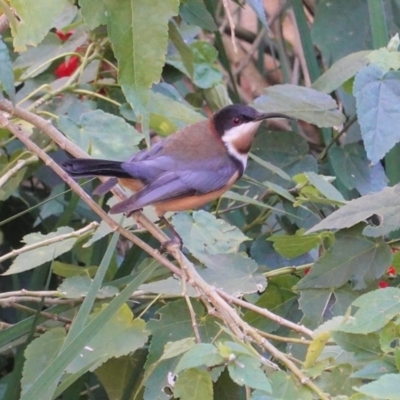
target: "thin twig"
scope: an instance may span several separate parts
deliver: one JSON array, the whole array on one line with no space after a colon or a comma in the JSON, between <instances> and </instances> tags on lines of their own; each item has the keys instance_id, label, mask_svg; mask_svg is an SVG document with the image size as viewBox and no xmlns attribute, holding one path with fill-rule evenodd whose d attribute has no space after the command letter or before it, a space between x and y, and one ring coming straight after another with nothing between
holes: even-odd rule
<instances>
[{"instance_id":1,"label":"thin twig","mask_svg":"<svg viewBox=\"0 0 400 400\"><path fill-rule=\"evenodd\" d=\"M230 303L235 304L239 306L255 312L279 324L280 325L285 326L298 333L306 335L312 338L313 336L313 332L307 328L301 325L295 323L277 315L266 309L262 308L250 303L230 295L219 289L216 289L217 293L223 298Z\"/></svg>"},{"instance_id":2,"label":"thin twig","mask_svg":"<svg viewBox=\"0 0 400 400\"><path fill-rule=\"evenodd\" d=\"M15 166L11 168L5 173L0 177L0 188L5 185L7 181L13 177L22 169L28 165L34 163L38 161L38 159L36 156L32 156L26 159L21 159L16 162Z\"/></svg>"},{"instance_id":3,"label":"thin twig","mask_svg":"<svg viewBox=\"0 0 400 400\"><path fill-rule=\"evenodd\" d=\"M60 235L29 245L24 246L18 249L13 250L10 252L0 257L0 263L6 260L17 256L23 253L31 251L41 247L43 247L66 240L72 238L78 238L85 235L89 232L96 229L99 225L97 222L93 221L85 227L79 230L69 233Z\"/></svg>"}]
</instances>

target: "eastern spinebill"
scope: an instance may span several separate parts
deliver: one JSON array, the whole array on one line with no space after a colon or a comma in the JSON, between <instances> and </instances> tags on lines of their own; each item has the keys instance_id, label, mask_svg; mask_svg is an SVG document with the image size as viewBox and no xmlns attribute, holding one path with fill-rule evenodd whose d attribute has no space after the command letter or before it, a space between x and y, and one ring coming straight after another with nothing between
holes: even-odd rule
<instances>
[{"instance_id":1,"label":"eastern spinebill","mask_svg":"<svg viewBox=\"0 0 400 400\"><path fill-rule=\"evenodd\" d=\"M249 106L243 105L230 105L217 112L208 119L186 127L158 142L149 150L141 150L126 162L95 159L71 159L61 165L72 177L107 176L118 178L120 184L134 191L133 195L111 207L110 214L131 213L149 205L154 206L158 217L167 223L173 232L175 241L182 245L182 240L164 217L165 212L189 210L200 207L222 195L242 176L247 164L248 154L257 129L263 120L271 118L291 118L283 114L275 113L262 113ZM97 192L103 192L108 190L118 181L115 179L100 186Z\"/></svg>"}]
</instances>

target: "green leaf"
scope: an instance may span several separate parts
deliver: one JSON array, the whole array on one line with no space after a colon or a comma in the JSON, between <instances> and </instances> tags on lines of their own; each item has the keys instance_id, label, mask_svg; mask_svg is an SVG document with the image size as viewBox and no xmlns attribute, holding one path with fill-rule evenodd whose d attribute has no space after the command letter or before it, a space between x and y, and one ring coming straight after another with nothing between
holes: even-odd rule
<instances>
[{"instance_id":1,"label":"green leaf","mask_svg":"<svg viewBox=\"0 0 400 400\"><path fill-rule=\"evenodd\" d=\"M250 153L249 157L257 163L271 171L273 173L277 175L286 180L291 181L291 177L284 171L280 168L267 161L266 161L259 157L254 154Z\"/></svg>"},{"instance_id":2,"label":"green leaf","mask_svg":"<svg viewBox=\"0 0 400 400\"><path fill-rule=\"evenodd\" d=\"M358 388L354 388L359 392L377 399L397 400L399 398L400 388L400 374L386 374L381 377L377 380L373 382L368 383Z\"/></svg>"},{"instance_id":3,"label":"green leaf","mask_svg":"<svg viewBox=\"0 0 400 400\"><path fill-rule=\"evenodd\" d=\"M398 341L400 337L400 325L392 322L387 323L384 327L380 333L380 341L382 350L386 353L391 353L393 350L393 343L399 344L398 343Z\"/></svg>"},{"instance_id":4,"label":"green leaf","mask_svg":"<svg viewBox=\"0 0 400 400\"><path fill-rule=\"evenodd\" d=\"M400 134L397 127L400 123L400 113L395 106L397 100L400 95L400 71L393 71L386 73L375 65L369 65L360 71L355 78L353 93L356 98L358 122L361 128L361 132L368 158L374 164L378 163L393 146L400 141Z\"/></svg>"},{"instance_id":5,"label":"green leaf","mask_svg":"<svg viewBox=\"0 0 400 400\"><path fill-rule=\"evenodd\" d=\"M195 339L192 337L188 337L190 338L186 338L176 341L167 343L164 348L164 352L159 361L164 360L176 357L190 350L195 344Z\"/></svg>"},{"instance_id":6,"label":"green leaf","mask_svg":"<svg viewBox=\"0 0 400 400\"><path fill-rule=\"evenodd\" d=\"M129 298L134 290L146 279L152 274L157 266L157 263L138 274L136 278L132 280L118 296L110 302L108 306L104 309L96 316L89 323L74 339L49 365L42 369L34 382L26 389L26 393L21 398L21 400L37 400L42 392L44 386L52 387L58 382L61 375L68 366L80 353L88 342L94 337L101 327L105 325L115 314L118 310Z\"/></svg>"},{"instance_id":7,"label":"green leaf","mask_svg":"<svg viewBox=\"0 0 400 400\"><path fill-rule=\"evenodd\" d=\"M392 363L381 359L377 359L372 361L359 370L353 373L352 377L371 380L374 380L388 373L396 373L398 368Z\"/></svg>"},{"instance_id":8,"label":"green leaf","mask_svg":"<svg viewBox=\"0 0 400 400\"><path fill-rule=\"evenodd\" d=\"M312 394L308 388L298 382L292 375L288 374L283 371L277 371L270 375L269 378L272 386L274 399L287 400L299 399L300 400L312 400L313 397Z\"/></svg>"},{"instance_id":9,"label":"green leaf","mask_svg":"<svg viewBox=\"0 0 400 400\"><path fill-rule=\"evenodd\" d=\"M295 235L273 235L266 240L273 242L274 249L279 253L285 257L289 258L294 258L306 253L314 248L319 245L321 245L325 238L333 235L326 232L320 234L316 234L304 235L304 230L298 230Z\"/></svg>"},{"instance_id":10,"label":"green leaf","mask_svg":"<svg viewBox=\"0 0 400 400\"><path fill-rule=\"evenodd\" d=\"M208 254L231 253L237 252L241 243L249 239L236 227L227 223L223 219L218 219L210 213L201 210L193 212L192 216L186 213L179 213L174 215L172 219L173 224L176 230L183 239L185 246L196 256L203 254Z\"/></svg>"},{"instance_id":11,"label":"green leaf","mask_svg":"<svg viewBox=\"0 0 400 400\"><path fill-rule=\"evenodd\" d=\"M64 263L59 261L54 261L53 268L52 272L57 275L64 278L68 278L79 275L79 276L94 277L96 272L98 268L97 266L90 266L86 267L80 266L73 264Z\"/></svg>"},{"instance_id":12,"label":"green leaf","mask_svg":"<svg viewBox=\"0 0 400 400\"><path fill-rule=\"evenodd\" d=\"M90 29L94 29L100 25L105 25L107 22L107 9L104 0L79 0L80 9L84 20Z\"/></svg>"},{"instance_id":13,"label":"green leaf","mask_svg":"<svg viewBox=\"0 0 400 400\"><path fill-rule=\"evenodd\" d=\"M368 64L368 55L374 52L368 51L357 51L359 52L352 53L342 58L334 64L312 84L312 88L323 93L330 93L337 89L351 78L365 66Z\"/></svg>"},{"instance_id":14,"label":"green leaf","mask_svg":"<svg viewBox=\"0 0 400 400\"><path fill-rule=\"evenodd\" d=\"M342 286L351 280L356 290L365 288L373 281L382 276L390 265L392 256L390 248L384 241L371 239L358 235L356 230L349 230L347 231L339 232L335 242L329 250L320 258L319 258L310 271L297 285L297 289L333 288Z\"/></svg>"},{"instance_id":15,"label":"green leaf","mask_svg":"<svg viewBox=\"0 0 400 400\"><path fill-rule=\"evenodd\" d=\"M8 270L1 275L10 275L35 268L49 261L53 260L59 256L71 250L77 239L75 236L70 238L61 240L51 244L33 249L18 255ZM26 235L23 238L23 242L28 246L71 233L75 230L69 227L59 227L56 232L52 232L46 235L43 235L37 232Z\"/></svg>"},{"instance_id":16,"label":"green leaf","mask_svg":"<svg viewBox=\"0 0 400 400\"><path fill-rule=\"evenodd\" d=\"M204 3L198 0L188 0L181 3L179 11L182 18L187 24L192 25L198 26L202 28L212 32L218 29L211 14L209 13L204 4Z\"/></svg>"},{"instance_id":17,"label":"green leaf","mask_svg":"<svg viewBox=\"0 0 400 400\"><path fill-rule=\"evenodd\" d=\"M15 93L13 67L7 47L4 42L0 34L0 66L1 64L0 73L0 85L2 85L5 91L8 95L13 102L14 100Z\"/></svg>"},{"instance_id":18,"label":"green leaf","mask_svg":"<svg viewBox=\"0 0 400 400\"><path fill-rule=\"evenodd\" d=\"M179 0L166 0L161 2L154 0L145 1L139 0L104 0L108 11L107 20L109 35L118 62L119 70L118 80L127 99L134 109L138 109L139 114L147 114L145 109L149 100L149 90L152 84L159 81L165 61L165 55L168 43L168 22L171 17L178 14Z\"/></svg>"},{"instance_id":19,"label":"green leaf","mask_svg":"<svg viewBox=\"0 0 400 400\"><path fill-rule=\"evenodd\" d=\"M69 4L68 0L60 0L56 2L52 0L11 0L11 5L18 15L19 20L17 32L13 32L14 40L14 47L16 51L25 51L27 45L37 46L43 39L53 26L56 19Z\"/></svg>"},{"instance_id":20,"label":"green leaf","mask_svg":"<svg viewBox=\"0 0 400 400\"><path fill-rule=\"evenodd\" d=\"M50 66L53 59L67 52L74 52L77 48L85 43L87 39L87 34L80 29L77 30L68 41L62 42L55 33L49 32L38 47L29 47L28 50L20 54L14 62L14 67L17 72L20 68L24 71L18 80L23 80L28 77L35 77L44 71Z\"/></svg>"},{"instance_id":21,"label":"green leaf","mask_svg":"<svg viewBox=\"0 0 400 400\"><path fill-rule=\"evenodd\" d=\"M321 376L318 380L318 386L323 388L324 392L328 393L332 396L339 396L339 400L341 396L347 395L348 397L354 393L353 388L361 384L361 380L352 377L353 367L348 364L341 364L331 369L330 368L329 372L323 372Z\"/></svg>"},{"instance_id":22,"label":"green leaf","mask_svg":"<svg viewBox=\"0 0 400 400\"><path fill-rule=\"evenodd\" d=\"M107 113L101 110L96 110L82 114L77 122L66 116L61 116L58 121L59 128L75 143L85 151L88 151L95 158L100 158L125 161L131 157L134 152L139 150L137 146L143 138L143 135L138 132L134 127L125 122L123 118ZM118 135L114 134L118 131Z\"/></svg>"},{"instance_id":23,"label":"green leaf","mask_svg":"<svg viewBox=\"0 0 400 400\"><path fill-rule=\"evenodd\" d=\"M94 281L87 276L72 276L72 277L65 279L62 283L58 288L58 292L63 296L72 299L79 299L87 296L87 294L93 282ZM117 287L112 286L104 286L96 293L96 298L101 299L108 298L116 296L119 292Z\"/></svg>"},{"instance_id":24,"label":"green leaf","mask_svg":"<svg viewBox=\"0 0 400 400\"><path fill-rule=\"evenodd\" d=\"M196 41L189 46L193 54L194 60L194 68L193 83L198 87L202 89L207 89L216 85L222 81L222 74L215 64L218 53L216 49L210 44L204 41ZM189 73L186 69L180 57L176 54L167 57L166 63L173 66L183 73L190 77Z\"/></svg>"},{"instance_id":25,"label":"green leaf","mask_svg":"<svg viewBox=\"0 0 400 400\"><path fill-rule=\"evenodd\" d=\"M367 58L371 64L376 65L383 71L387 72L391 70L396 71L400 69L400 52L396 51L392 51L385 47L370 52Z\"/></svg>"},{"instance_id":26,"label":"green leaf","mask_svg":"<svg viewBox=\"0 0 400 400\"><path fill-rule=\"evenodd\" d=\"M345 200L342 194L323 176L317 174L313 172L305 172L304 175L313 186L323 195L328 199L336 202L340 202L344 203Z\"/></svg>"},{"instance_id":27,"label":"green leaf","mask_svg":"<svg viewBox=\"0 0 400 400\"><path fill-rule=\"evenodd\" d=\"M121 356L126 355L142 347L147 342L149 333L146 329L146 324L142 319L134 318L133 314L128 305L124 304L113 316L109 321L107 321L87 343L80 353L67 368L66 372L72 374L81 371L90 369L92 371L98 367L107 360L113 357L117 358ZM102 307L95 309L94 313L90 315L89 323L105 309L108 305L103 303Z\"/></svg>"},{"instance_id":28,"label":"green leaf","mask_svg":"<svg viewBox=\"0 0 400 400\"><path fill-rule=\"evenodd\" d=\"M220 288L226 292L235 296L245 293L252 293L264 290L267 284L266 279L262 274L257 272L258 266L255 261L241 254L203 254L197 258L208 268L199 271L199 273L208 284Z\"/></svg>"},{"instance_id":29,"label":"green leaf","mask_svg":"<svg viewBox=\"0 0 400 400\"><path fill-rule=\"evenodd\" d=\"M281 85L273 85L266 89L264 94L253 101L256 108L265 112L277 112L286 114L294 118L303 120L309 123L317 125L319 127L329 127L342 124L345 120L344 116L338 109L336 101L330 96L312 89L295 85L285 84Z\"/></svg>"},{"instance_id":30,"label":"green leaf","mask_svg":"<svg viewBox=\"0 0 400 400\"><path fill-rule=\"evenodd\" d=\"M26 361L25 360L21 382L22 396L24 396L29 388L34 384L40 374L55 361L64 342L66 335L65 328L57 327L46 332L28 345L24 354ZM41 399L51 399L54 392L57 386L58 380L55 380L43 386L41 392Z\"/></svg>"},{"instance_id":31,"label":"green leaf","mask_svg":"<svg viewBox=\"0 0 400 400\"><path fill-rule=\"evenodd\" d=\"M183 371L178 377L174 387L174 396L179 398L182 400L213 400L213 390L211 377L208 372L193 368L188 370Z\"/></svg>"},{"instance_id":32,"label":"green leaf","mask_svg":"<svg viewBox=\"0 0 400 400\"><path fill-rule=\"evenodd\" d=\"M224 362L224 358L220 356L217 348L213 345L209 343L201 343L195 345L181 357L178 364L175 369L175 374L180 374L181 371L205 365L205 366L210 367Z\"/></svg>"},{"instance_id":33,"label":"green leaf","mask_svg":"<svg viewBox=\"0 0 400 400\"><path fill-rule=\"evenodd\" d=\"M285 188L291 188L295 185L291 180L287 180L287 176L291 177L299 173L303 173L306 171L318 171L317 163L314 157L309 154L309 147L306 141L299 135L293 132L277 132L260 129L260 134L256 136L252 146L252 153L246 170L246 174L258 182L271 182L279 185ZM275 171L268 169L251 159L253 154L284 171L284 179ZM246 194L251 197L254 190ZM257 188L257 195L261 189ZM262 189L262 193L266 190Z\"/></svg>"},{"instance_id":34,"label":"green leaf","mask_svg":"<svg viewBox=\"0 0 400 400\"><path fill-rule=\"evenodd\" d=\"M372 166L366 156L365 149L359 143L351 143L341 147L335 146L330 151L330 159L336 175L345 186L350 190L355 189L359 190L361 194L373 192L377 192L387 186L387 180L384 172L379 164ZM375 170L377 166L379 170Z\"/></svg>"},{"instance_id":35,"label":"green leaf","mask_svg":"<svg viewBox=\"0 0 400 400\"><path fill-rule=\"evenodd\" d=\"M182 37L178 28L172 20L168 24L168 28L169 38L172 43L180 55L184 66L190 77L193 77L194 71L194 64L193 55L191 50Z\"/></svg>"},{"instance_id":36,"label":"green leaf","mask_svg":"<svg viewBox=\"0 0 400 400\"><path fill-rule=\"evenodd\" d=\"M356 299L353 303L353 305L359 308L356 312L353 317L349 317L346 323L340 327L340 331L354 333L366 334L371 332L375 332L382 328L396 316L400 313L400 289L389 287L384 289L379 289L365 294Z\"/></svg>"},{"instance_id":37,"label":"green leaf","mask_svg":"<svg viewBox=\"0 0 400 400\"><path fill-rule=\"evenodd\" d=\"M247 196L229 190L223 194L222 197L225 198L247 204L251 204L259 207L265 209L273 210L279 213L285 213L285 212L275 207L270 206L269 204L265 203L262 202Z\"/></svg>"},{"instance_id":38,"label":"green leaf","mask_svg":"<svg viewBox=\"0 0 400 400\"><path fill-rule=\"evenodd\" d=\"M377 193L369 194L357 199L349 201L349 202L307 231L307 233L312 233L321 230L348 228L366 220L377 214L380 222L378 226L369 225L364 228L363 233L364 235L376 237L387 234L399 228L400 224L400 207L399 200L400 186L399 184L392 187L388 187Z\"/></svg>"},{"instance_id":39,"label":"green leaf","mask_svg":"<svg viewBox=\"0 0 400 400\"><path fill-rule=\"evenodd\" d=\"M149 354L146 363L146 375L150 373L152 374L147 378L144 398L148 400L165 399L163 388L168 385L167 375L169 371L173 371L177 363L177 359L170 359L163 361L157 365L164 352L165 346L167 343L176 341L194 336L192 321L185 301L183 299L170 302L165 306L161 308L156 312L160 315L160 320L151 319L146 326L151 331L152 337L149 349ZM192 300L192 304L197 322L200 336L204 342L211 341L219 331L219 327L215 323L214 319L206 313L201 303Z\"/></svg>"},{"instance_id":40,"label":"green leaf","mask_svg":"<svg viewBox=\"0 0 400 400\"><path fill-rule=\"evenodd\" d=\"M267 287L255 303L256 306L266 309L280 316L285 318L294 307L297 300L297 297L292 288L297 283L298 279L293 276L279 276L269 280ZM276 322L268 319L254 311L246 311L244 315L244 320L254 327L263 331L272 332L276 331L281 326Z\"/></svg>"},{"instance_id":41,"label":"green leaf","mask_svg":"<svg viewBox=\"0 0 400 400\"><path fill-rule=\"evenodd\" d=\"M261 368L260 361L253 357L245 355L239 355L232 363L228 365L228 369L230 376L234 382L241 386L245 385L250 387L250 388L262 390L269 393L272 393L272 388L270 382Z\"/></svg>"},{"instance_id":42,"label":"green leaf","mask_svg":"<svg viewBox=\"0 0 400 400\"><path fill-rule=\"evenodd\" d=\"M169 277L169 278L141 285L139 289L147 292L166 295L178 296L182 296L182 284L179 279L173 277ZM199 295L195 288L187 285L186 290L187 295L191 297L198 297Z\"/></svg>"},{"instance_id":43,"label":"green leaf","mask_svg":"<svg viewBox=\"0 0 400 400\"><path fill-rule=\"evenodd\" d=\"M130 382L133 376L136 376L137 371L142 367L142 363L143 355L139 352L135 352L134 355L123 356L118 358L111 358L98 368L94 372L106 391L109 399L122 399L125 389Z\"/></svg>"}]
</instances>

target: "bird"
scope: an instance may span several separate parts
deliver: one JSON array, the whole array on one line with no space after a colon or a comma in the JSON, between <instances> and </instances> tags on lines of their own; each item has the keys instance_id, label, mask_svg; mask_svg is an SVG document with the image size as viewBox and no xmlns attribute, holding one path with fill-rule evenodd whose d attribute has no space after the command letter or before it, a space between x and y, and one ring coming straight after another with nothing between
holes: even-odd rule
<instances>
[{"instance_id":1,"label":"bird","mask_svg":"<svg viewBox=\"0 0 400 400\"><path fill-rule=\"evenodd\" d=\"M157 215L169 228L173 235L173 239L161 244L161 248L165 250L171 242L177 244L182 248L183 242L180 236L164 216L166 212L184 211L198 208L218 198L232 186L243 174L247 164L248 154L256 132L262 121L271 118L292 118L284 114L276 113L263 113L248 105L237 104L224 107L206 120L190 125L159 141L149 150L143 149L124 162L89 158L67 160L61 166L73 178L100 176L114 177L98 187L97 193L102 194L112 188L117 182L133 191L133 195L111 207L110 214L124 213L128 215L149 205L154 206Z\"/></svg>"}]
</instances>

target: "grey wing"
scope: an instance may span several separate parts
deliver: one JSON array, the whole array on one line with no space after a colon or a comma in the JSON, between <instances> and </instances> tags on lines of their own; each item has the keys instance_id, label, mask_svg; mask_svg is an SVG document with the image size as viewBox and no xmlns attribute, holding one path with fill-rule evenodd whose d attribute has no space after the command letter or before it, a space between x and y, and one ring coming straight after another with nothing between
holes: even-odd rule
<instances>
[{"instance_id":1,"label":"grey wing","mask_svg":"<svg viewBox=\"0 0 400 400\"><path fill-rule=\"evenodd\" d=\"M163 174L128 199L117 204L111 209L111 213L115 213L130 212L158 202L165 201L187 196L192 196L198 194L204 194L218 190L222 188L229 182L236 171L234 168L228 167L216 171L204 170L171 171Z\"/></svg>"}]
</instances>

